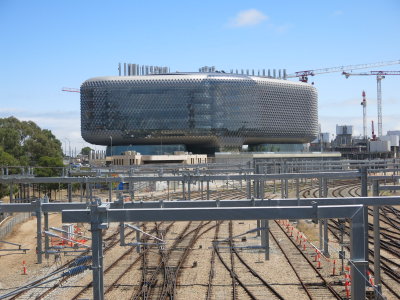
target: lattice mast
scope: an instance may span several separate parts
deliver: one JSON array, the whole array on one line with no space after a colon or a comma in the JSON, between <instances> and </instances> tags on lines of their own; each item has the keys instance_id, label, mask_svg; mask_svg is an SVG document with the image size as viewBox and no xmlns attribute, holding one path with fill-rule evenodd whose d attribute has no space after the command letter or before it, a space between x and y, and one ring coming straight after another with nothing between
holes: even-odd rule
<instances>
[{"instance_id":1,"label":"lattice mast","mask_svg":"<svg viewBox=\"0 0 400 300\"><path fill-rule=\"evenodd\" d=\"M355 75L360 76L372 76L370 75L376 76L377 82L377 102L378 124L378 137L379 137L383 135L382 124L382 96L381 81L388 75L400 75L400 71L369 71L371 72L361 73L351 73L343 72L342 74L347 78L348 78Z\"/></svg>"}]
</instances>

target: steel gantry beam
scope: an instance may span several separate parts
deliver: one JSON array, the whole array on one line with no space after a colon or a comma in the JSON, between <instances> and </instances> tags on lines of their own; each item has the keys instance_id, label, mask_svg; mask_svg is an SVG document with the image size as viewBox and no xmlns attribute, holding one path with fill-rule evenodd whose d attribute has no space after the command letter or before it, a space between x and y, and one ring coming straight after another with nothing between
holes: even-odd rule
<instances>
[{"instance_id":1,"label":"steel gantry beam","mask_svg":"<svg viewBox=\"0 0 400 300\"><path fill-rule=\"evenodd\" d=\"M102 204L98 198L91 203L90 210L82 210L62 211L62 222L77 223L91 223L93 260L93 293L94 299L103 299L103 268L101 230L107 228L110 222L146 222L169 221L201 221L224 220L259 220L282 219L310 219L347 218L351 220L351 275L353 279L352 290L352 299L364 299L367 279L365 278L367 263L364 246L365 242L364 228L368 225L364 217L365 206L361 205L333 206L300 206L293 207L289 206L283 207L228 207L194 208L125 209L110 209L108 204Z\"/></svg>"},{"instance_id":2,"label":"steel gantry beam","mask_svg":"<svg viewBox=\"0 0 400 300\"><path fill-rule=\"evenodd\" d=\"M108 222L125 222L132 221L137 222L171 220L175 221L196 220L246 220L293 219L301 219L352 218L351 212L356 207L365 206L400 205L400 197L396 196L376 197L323 198L303 199L260 199L226 200L182 201L128 202L122 205L120 201L100 205L99 199L89 205L85 203L45 203L38 201L31 204L0 204L0 212L19 212L36 211L38 220L41 212L63 212L63 222L86 222L91 224L93 245L101 245L101 228L107 228ZM102 264L100 261L102 257L102 250L98 248L94 250L98 260L94 266L94 271L100 272ZM352 248L363 249L365 259L365 235L361 234L353 245L364 245ZM365 261L358 256L352 257L355 265ZM363 224L357 233L364 232L365 224ZM102 280L101 274L96 274L96 281ZM38 236L42 230L38 223ZM41 257L41 251L38 251L38 262ZM268 246L268 241L264 241L264 246ZM38 244L38 250L42 246ZM99 293L96 297L100 297Z\"/></svg>"}]
</instances>

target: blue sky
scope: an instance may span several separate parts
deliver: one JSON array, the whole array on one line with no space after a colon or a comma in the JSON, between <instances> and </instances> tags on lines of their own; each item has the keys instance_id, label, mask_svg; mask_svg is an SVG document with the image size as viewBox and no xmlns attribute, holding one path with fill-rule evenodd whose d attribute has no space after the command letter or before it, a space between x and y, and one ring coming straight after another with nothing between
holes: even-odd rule
<instances>
[{"instance_id":1,"label":"blue sky","mask_svg":"<svg viewBox=\"0 0 400 300\"><path fill-rule=\"evenodd\" d=\"M79 94L62 92L61 87L78 88L85 79L98 76L117 75L118 62L125 62L149 65L169 66L172 71L195 71L202 66L215 66L219 70L242 69L287 69L288 73L303 70L396 60L400 59L400 0L367 1L223 1L98 1L40 1L0 0L0 34L1 38L0 57L0 117L14 116L24 120L33 120L40 126L51 130L63 142L70 141L72 147L80 148L87 145L80 136L80 111ZM340 73L329 73L311 78L319 92L319 119L324 132L335 133L335 124L353 125L356 133L362 133L362 109L360 104L362 90L366 91L368 103L368 125L372 118L377 124L376 89L376 80L374 76L344 78ZM383 132L390 130L400 130L400 101L399 90L400 76L388 76L382 81L383 99ZM400 70L400 65L376 68L373 70Z\"/></svg>"}]
</instances>

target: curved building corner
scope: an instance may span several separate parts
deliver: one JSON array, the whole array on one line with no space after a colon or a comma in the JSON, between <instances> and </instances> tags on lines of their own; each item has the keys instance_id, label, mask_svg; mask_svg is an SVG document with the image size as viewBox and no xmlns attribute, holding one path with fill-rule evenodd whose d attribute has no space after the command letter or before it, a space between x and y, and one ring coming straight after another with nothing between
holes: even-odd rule
<instances>
[{"instance_id":1,"label":"curved building corner","mask_svg":"<svg viewBox=\"0 0 400 300\"><path fill-rule=\"evenodd\" d=\"M316 88L308 84L255 76L215 73L172 73L156 75L108 77L91 78L81 85L81 136L89 143L100 145L185 145L188 150L194 153L211 153L226 147L239 147L244 144L255 145L270 143L308 143L318 136L318 113Z\"/></svg>"}]
</instances>

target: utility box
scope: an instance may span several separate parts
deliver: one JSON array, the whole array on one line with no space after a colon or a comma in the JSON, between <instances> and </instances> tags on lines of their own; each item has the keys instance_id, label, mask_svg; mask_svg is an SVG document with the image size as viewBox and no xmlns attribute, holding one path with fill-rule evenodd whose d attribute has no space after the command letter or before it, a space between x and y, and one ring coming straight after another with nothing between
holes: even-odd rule
<instances>
[{"instance_id":1,"label":"utility box","mask_svg":"<svg viewBox=\"0 0 400 300\"><path fill-rule=\"evenodd\" d=\"M72 224L63 224L62 226L62 230L66 232L61 233L64 238L71 239L73 238L74 229L74 225Z\"/></svg>"}]
</instances>

